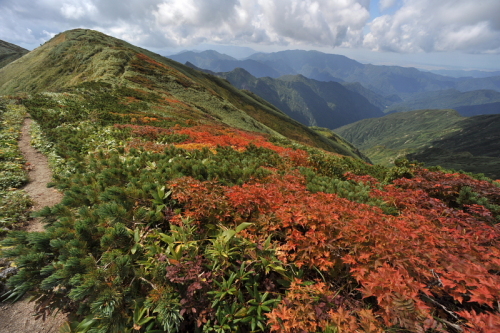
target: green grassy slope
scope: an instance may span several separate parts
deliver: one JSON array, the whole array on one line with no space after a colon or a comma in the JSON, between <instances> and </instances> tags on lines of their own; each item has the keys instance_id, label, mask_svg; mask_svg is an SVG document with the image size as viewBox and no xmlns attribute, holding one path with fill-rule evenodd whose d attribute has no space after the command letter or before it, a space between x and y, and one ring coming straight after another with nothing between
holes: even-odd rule
<instances>
[{"instance_id":1,"label":"green grassy slope","mask_svg":"<svg viewBox=\"0 0 500 333\"><path fill-rule=\"evenodd\" d=\"M0 40L0 68L1 68L18 59L29 52L29 51L23 48L13 44Z\"/></svg>"},{"instance_id":2,"label":"green grassy slope","mask_svg":"<svg viewBox=\"0 0 500 333\"><path fill-rule=\"evenodd\" d=\"M320 135L288 117L275 108L235 88L222 79L198 71L156 54L119 40L91 30L76 29L60 34L19 61L0 70L0 94L11 94L20 92L35 93L44 91L61 92L85 82L99 81L111 84L113 88L128 87L155 96L148 102L150 107L165 115L178 118L182 120L194 119L206 122L220 122L239 128L292 139L302 143L352 156L358 156L334 142Z\"/></svg>"},{"instance_id":3,"label":"green grassy slope","mask_svg":"<svg viewBox=\"0 0 500 333\"><path fill-rule=\"evenodd\" d=\"M421 110L392 114L376 119L368 119L336 129L335 132L354 144L374 162L389 165L397 158L407 156L416 159L429 165L440 165L444 167L472 172L480 172L492 177L500 177L500 148L498 144L500 137L500 115L477 116L468 118L460 116L455 110Z\"/></svg>"}]
</instances>

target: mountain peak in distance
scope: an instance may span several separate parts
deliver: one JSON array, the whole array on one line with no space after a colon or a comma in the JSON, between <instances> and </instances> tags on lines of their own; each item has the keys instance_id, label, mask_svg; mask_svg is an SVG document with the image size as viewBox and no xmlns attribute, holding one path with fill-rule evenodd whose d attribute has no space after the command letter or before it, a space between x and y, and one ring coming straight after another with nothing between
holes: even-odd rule
<instances>
[{"instance_id":1,"label":"mountain peak in distance","mask_svg":"<svg viewBox=\"0 0 500 333\"><path fill-rule=\"evenodd\" d=\"M1 40L0 41L0 68L1 68L18 59L29 52L30 51L14 44Z\"/></svg>"}]
</instances>

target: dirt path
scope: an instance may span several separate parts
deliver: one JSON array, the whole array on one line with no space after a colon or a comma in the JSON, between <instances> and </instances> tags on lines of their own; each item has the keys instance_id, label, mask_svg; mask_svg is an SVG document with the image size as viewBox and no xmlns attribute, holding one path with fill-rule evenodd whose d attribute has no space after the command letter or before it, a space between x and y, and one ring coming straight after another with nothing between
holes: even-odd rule
<instances>
[{"instance_id":1,"label":"dirt path","mask_svg":"<svg viewBox=\"0 0 500 333\"><path fill-rule=\"evenodd\" d=\"M62 194L55 189L47 188L47 184L52 178L52 174L48 164L47 158L36 150L30 145L30 139L29 130L32 119L28 118L23 123L22 134L19 144L20 149L30 166L29 176L30 182L23 188L35 202L33 210L38 210L45 206L51 206L60 202L62 198ZM59 332L59 327L65 322L66 317L62 315L47 318L45 322L41 320L35 320L33 316L33 303L24 300L13 304L8 304L0 303L0 333L55 333ZM44 230L42 224L39 219L33 219L27 229L29 231L36 232Z\"/></svg>"}]
</instances>

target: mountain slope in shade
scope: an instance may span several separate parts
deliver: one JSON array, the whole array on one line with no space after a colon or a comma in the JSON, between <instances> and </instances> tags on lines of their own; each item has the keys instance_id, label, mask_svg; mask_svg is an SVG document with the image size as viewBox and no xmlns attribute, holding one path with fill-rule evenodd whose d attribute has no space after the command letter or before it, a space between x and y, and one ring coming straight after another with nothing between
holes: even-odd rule
<instances>
[{"instance_id":1,"label":"mountain slope in shade","mask_svg":"<svg viewBox=\"0 0 500 333\"><path fill-rule=\"evenodd\" d=\"M334 128L363 119L383 116L382 112L361 95L347 89L338 82L323 82L309 79L301 75L284 76L277 79L267 78L256 78L242 68L226 73L218 74L240 89L248 89L274 105L294 119L309 126L316 126L330 128Z\"/></svg>"},{"instance_id":2,"label":"mountain slope in shade","mask_svg":"<svg viewBox=\"0 0 500 333\"><path fill-rule=\"evenodd\" d=\"M0 40L0 68L1 68L14 61L18 59L29 52L29 51L23 48L13 44Z\"/></svg>"},{"instance_id":3,"label":"mountain slope in shade","mask_svg":"<svg viewBox=\"0 0 500 333\"><path fill-rule=\"evenodd\" d=\"M483 173L490 177L499 178L500 174L500 121L500 115L490 115L470 117L463 117L454 110L419 110L392 114L376 119L367 119L336 129L335 132L356 146L374 162L389 165L398 157L408 157L430 165L440 165L447 168L477 173Z\"/></svg>"},{"instance_id":4,"label":"mountain slope in shade","mask_svg":"<svg viewBox=\"0 0 500 333\"><path fill-rule=\"evenodd\" d=\"M61 92L84 83L98 81L110 84L114 90L124 87L155 96L147 101L149 108L183 121L191 120L206 123L216 124L221 123L238 128L291 139L313 146L351 156L357 155L290 118L269 103L236 89L223 79L201 72L125 42L91 30L76 29L60 34L18 61L0 69L0 94L9 94L19 92L37 93L46 91ZM129 92L129 98L139 99ZM142 97L143 102L148 97Z\"/></svg>"},{"instance_id":5,"label":"mountain slope in shade","mask_svg":"<svg viewBox=\"0 0 500 333\"><path fill-rule=\"evenodd\" d=\"M459 79L455 84L455 89L466 92L467 91L481 90L485 89L490 90L500 91L500 76L491 76L493 77L477 78L471 78Z\"/></svg>"},{"instance_id":6,"label":"mountain slope in shade","mask_svg":"<svg viewBox=\"0 0 500 333\"><path fill-rule=\"evenodd\" d=\"M358 82L350 83L352 82L343 82L342 85L349 90L357 93L361 95L366 98L369 102L385 112L386 108L393 104L402 102L402 100L399 96L395 95L385 97L381 95L376 93L373 91L366 88Z\"/></svg>"},{"instance_id":7,"label":"mountain slope in shade","mask_svg":"<svg viewBox=\"0 0 500 333\"><path fill-rule=\"evenodd\" d=\"M493 102L495 103L490 103L477 105L465 106L456 107L455 109L463 116L474 116L479 115L496 114L500 114L500 102Z\"/></svg>"}]
</instances>

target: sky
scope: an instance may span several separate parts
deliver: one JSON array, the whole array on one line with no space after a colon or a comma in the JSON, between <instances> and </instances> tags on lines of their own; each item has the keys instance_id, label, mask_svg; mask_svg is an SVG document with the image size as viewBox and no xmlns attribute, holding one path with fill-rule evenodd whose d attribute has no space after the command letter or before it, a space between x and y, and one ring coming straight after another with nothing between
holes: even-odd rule
<instances>
[{"instance_id":1,"label":"sky","mask_svg":"<svg viewBox=\"0 0 500 333\"><path fill-rule=\"evenodd\" d=\"M58 33L75 28L94 29L164 55L168 55L188 49L218 48L229 52L237 47L244 47L263 52L271 52L288 49L317 50L328 53L342 54L364 63L418 67L428 69L465 69L500 70L500 0L118 0L0 0L0 39L32 50Z\"/></svg>"}]
</instances>

